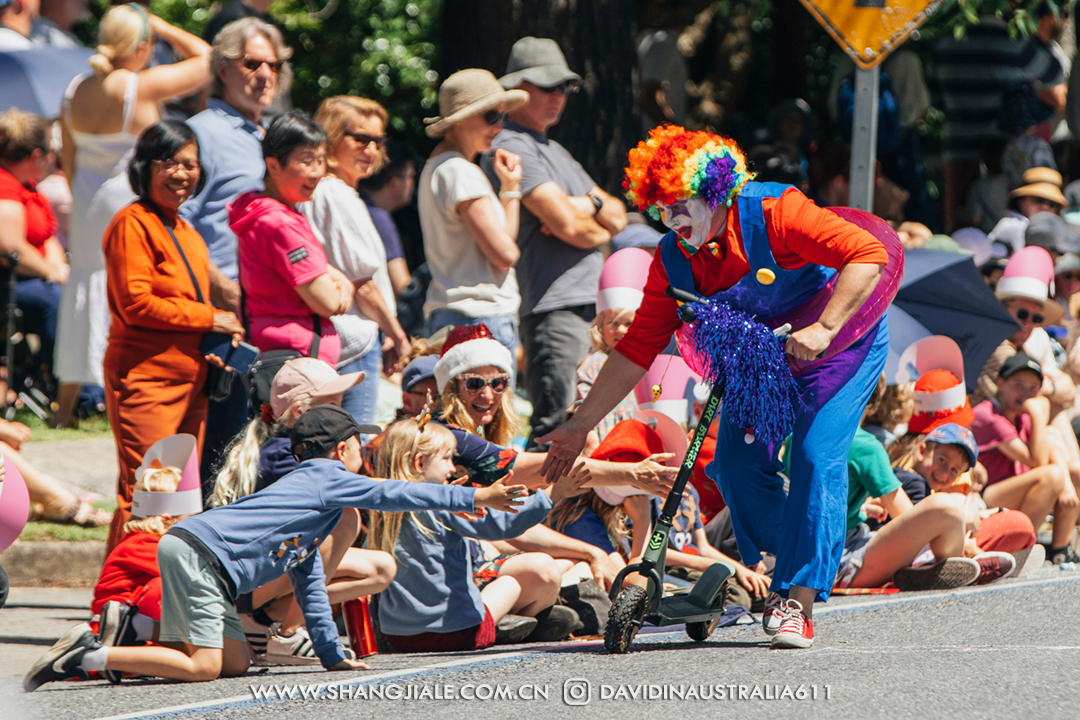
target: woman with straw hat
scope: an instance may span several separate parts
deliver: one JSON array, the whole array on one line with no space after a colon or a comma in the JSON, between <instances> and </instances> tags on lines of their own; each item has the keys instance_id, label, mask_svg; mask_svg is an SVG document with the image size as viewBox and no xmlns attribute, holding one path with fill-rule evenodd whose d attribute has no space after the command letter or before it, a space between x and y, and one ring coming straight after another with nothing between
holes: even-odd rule
<instances>
[{"instance_id":1,"label":"woman with straw hat","mask_svg":"<svg viewBox=\"0 0 1080 720\"><path fill-rule=\"evenodd\" d=\"M442 139L431 154L418 182L418 202L425 252L432 277L424 309L428 336L447 325L486 324L494 337L514 354L518 341L516 314L521 300L513 267L520 255L516 244L521 194L519 190L522 172L518 156L500 149L494 153L494 170L502 185L498 196L473 158L491 149L491 142L501 130L505 113L528 102L528 94L520 90L504 90L490 72L476 68L456 72L444 81L439 94L440 117L428 119L427 135Z\"/></svg>"}]
</instances>

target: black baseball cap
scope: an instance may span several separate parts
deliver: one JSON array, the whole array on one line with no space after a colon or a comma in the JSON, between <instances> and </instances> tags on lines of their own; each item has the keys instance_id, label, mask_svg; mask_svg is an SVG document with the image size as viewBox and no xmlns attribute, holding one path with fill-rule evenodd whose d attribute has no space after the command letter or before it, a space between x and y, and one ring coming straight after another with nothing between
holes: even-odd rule
<instances>
[{"instance_id":1,"label":"black baseball cap","mask_svg":"<svg viewBox=\"0 0 1080 720\"><path fill-rule=\"evenodd\" d=\"M999 371L999 377L1003 380L1022 370L1027 370L1036 373L1041 381L1043 380L1043 372L1040 364L1026 353L1019 352L1004 361Z\"/></svg>"},{"instance_id":2,"label":"black baseball cap","mask_svg":"<svg viewBox=\"0 0 1080 720\"><path fill-rule=\"evenodd\" d=\"M382 432L377 426L362 426L357 424L349 412L338 407L329 405L321 405L310 409L301 416L292 429L291 438L293 455L300 461L324 456L340 442L363 433Z\"/></svg>"}]
</instances>

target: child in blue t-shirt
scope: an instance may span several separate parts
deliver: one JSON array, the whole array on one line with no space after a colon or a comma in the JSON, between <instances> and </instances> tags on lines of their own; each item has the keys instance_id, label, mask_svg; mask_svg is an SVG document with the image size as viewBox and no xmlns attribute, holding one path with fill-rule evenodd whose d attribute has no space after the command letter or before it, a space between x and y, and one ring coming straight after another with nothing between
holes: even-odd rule
<instances>
[{"instance_id":1,"label":"child in blue t-shirt","mask_svg":"<svg viewBox=\"0 0 1080 720\"><path fill-rule=\"evenodd\" d=\"M510 510L521 505L525 486L505 486L502 481L482 489L417 484L396 480L375 480L354 474L361 466L359 427L346 411L329 405L310 409L293 427L292 445L301 467L262 491L179 522L160 540L158 557L163 589L160 641L183 644L184 648L104 646L85 622L71 629L34 665L24 678L24 690L29 692L48 682L70 678L87 678L90 671L117 670L186 681L202 681L244 674L249 666L248 648L235 607L235 598L288 573L322 666L331 670L364 669L366 664L344 657L332 616L318 546L337 524L345 507L406 511L439 510L473 513L485 508Z\"/></svg>"}]
</instances>

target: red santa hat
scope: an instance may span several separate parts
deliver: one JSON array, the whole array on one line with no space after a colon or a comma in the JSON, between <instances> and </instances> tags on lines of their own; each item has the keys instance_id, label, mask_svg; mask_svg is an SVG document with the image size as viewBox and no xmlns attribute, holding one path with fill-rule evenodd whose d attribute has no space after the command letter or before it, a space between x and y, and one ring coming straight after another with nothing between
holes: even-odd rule
<instances>
[{"instance_id":1,"label":"red santa hat","mask_svg":"<svg viewBox=\"0 0 1080 720\"><path fill-rule=\"evenodd\" d=\"M162 492L134 490L131 514L137 518L166 515L173 517L201 513L203 508L196 438L189 434L179 434L161 439L148 449L141 464L135 474L137 483L149 470L170 467L181 468L181 479L175 492Z\"/></svg>"},{"instance_id":2,"label":"red santa hat","mask_svg":"<svg viewBox=\"0 0 1080 720\"><path fill-rule=\"evenodd\" d=\"M691 403L695 397L694 388L703 379L688 367L682 357L675 355L658 355L645 375L635 387L634 391L640 410L655 410L666 415L681 425L688 424L692 407ZM660 396L655 396L654 388L660 388Z\"/></svg>"},{"instance_id":3,"label":"red santa hat","mask_svg":"<svg viewBox=\"0 0 1080 720\"><path fill-rule=\"evenodd\" d=\"M486 366L494 366L509 374L514 373L514 364L510 351L493 337L487 326L482 323L471 326L457 326L449 333L434 369L438 390L442 392L451 379L476 368Z\"/></svg>"},{"instance_id":4,"label":"red santa hat","mask_svg":"<svg viewBox=\"0 0 1080 720\"><path fill-rule=\"evenodd\" d=\"M688 445L687 435L675 421L663 414L655 411L640 411L631 419L617 423L590 456L594 459L616 462L639 462L657 453L675 453L674 457L663 463L670 467L678 467L684 459ZM632 486L593 487L597 495L608 504L617 505L627 496L648 494Z\"/></svg>"},{"instance_id":5,"label":"red santa hat","mask_svg":"<svg viewBox=\"0 0 1080 720\"><path fill-rule=\"evenodd\" d=\"M1052 258L1046 250L1040 247L1030 246L1021 249L1010 258L996 287L995 294L1001 300L1016 298L1031 300L1042 305L1045 318L1044 325L1054 325L1064 316L1064 308L1054 300L1054 266Z\"/></svg>"},{"instance_id":6,"label":"red santa hat","mask_svg":"<svg viewBox=\"0 0 1080 720\"><path fill-rule=\"evenodd\" d=\"M613 253L605 262L599 278L596 306L597 313L610 309L637 310L643 299L643 292L653 258L651 254L640 248L626 248Z\"/></svg>"},{"instance_id":7,"label":"red santa hat","mask_svg":"<svg viewBox=\"0 0 1080 720\"><path fill-rule=\"evenodd\" d=\"M963 357L959 346L950 338L943 336L931 336L917 341L904 350L900 357L896 380L899 384L916 380L913 391L914 413L908 424L909 432L927 433L944 424L952 423L968 427L974 420L973 410L968 399L964 378Z\"/></svg>"},{"instance_id":8,"label":"red santa hat","mask_svg":"<svg viewBox=\"0 0 1080 720\"><path fill-rule=\"evenodd\" d=\"M16 466L4 455L4 475L0 482L0 552L8 548L17 539L28 520L30 505L29 494L24 480Z\"/></svg>"}]
</instances>

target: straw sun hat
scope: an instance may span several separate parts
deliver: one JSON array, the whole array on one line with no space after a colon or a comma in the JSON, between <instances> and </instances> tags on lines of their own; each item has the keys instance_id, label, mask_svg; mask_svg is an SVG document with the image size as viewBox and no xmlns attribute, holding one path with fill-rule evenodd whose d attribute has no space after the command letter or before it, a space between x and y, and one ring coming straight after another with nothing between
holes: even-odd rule
<instances>
[{"instance_id":1,"label":"straw sun hat","mask_svg":"<svg viewBox=\"0 0 1080 720\"><path fill-rule=\"evenodd\" d=\"M524 105L530 98L524 90L504 90L492 73L481 69L466 69L450 75L441 86L439 93L439 117L425 119L427 136L434 138L442 137L455 124L475 115L481 114L501 106L506 112Z\"/></svg>"},{"instance_id":2,"label":"straw sun hat","mask_svg":"<svg viewBox=\"0 0 1080 720\"><path fill-rule=\"evenodd\" d=\"M1062 208L1068 207L1068 202L1062 193L1062 177L1060 173L1050 168L1042 167L1032 167L1023 173L1022 180L1024 184L1012 191L1009 195L1010 207L1014 200L1021 197L1034 197L1044 199L1056 203Z\"/></svg>"}]
</instances>

